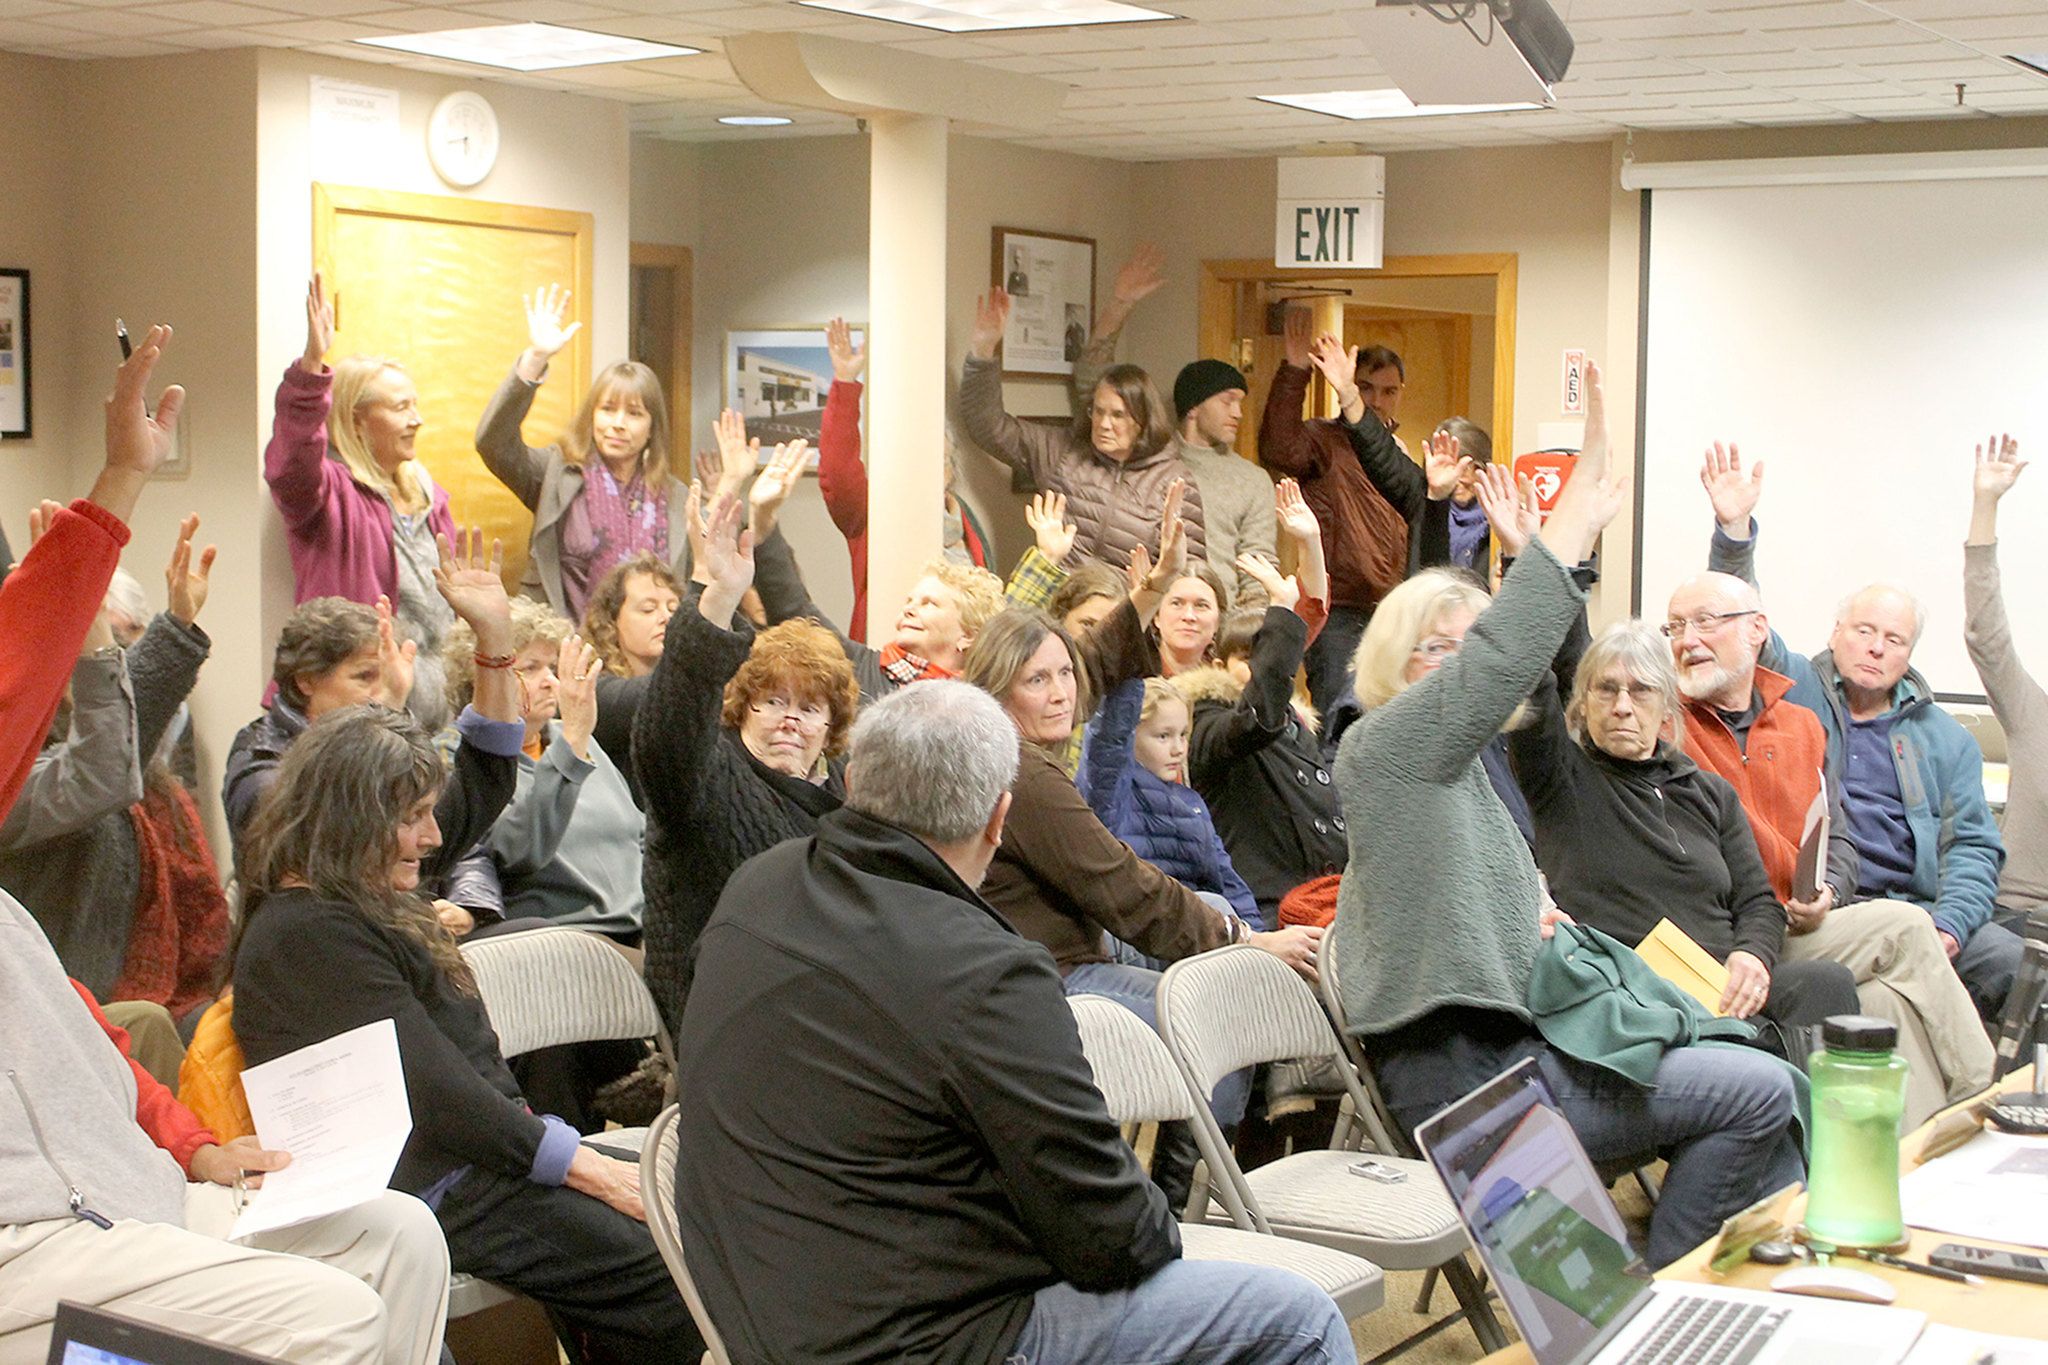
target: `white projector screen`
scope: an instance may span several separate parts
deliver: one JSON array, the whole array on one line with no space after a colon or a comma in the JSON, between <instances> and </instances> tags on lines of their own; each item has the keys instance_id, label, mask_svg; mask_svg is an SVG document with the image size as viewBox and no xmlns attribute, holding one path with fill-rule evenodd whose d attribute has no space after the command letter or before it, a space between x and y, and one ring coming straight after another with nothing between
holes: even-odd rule
<instances>
[{"instance_id":1,"label":"white projector screen","mask_svg":"<svg viewBox=\"0 0 2048 1365\"><path fill-rule=\"evenodd\" d=\"M2048 680L2048 613L2039 591L2048 578L2048 397L2048 178L1659 189L1649 193L1637 589L1640 615L1660 621L1673 585L1703 568L1713 519L1698 477L1704 449L1715 439L1739 443L1744 459L1766 462L1757 571L1772 622L1797 652L1824 649L1838 603L1857 587L1880 579L1918 594L1930 616L1913 661L1937 692L1957 699L1982 697L1962 641L1961 549L1970 512L1972 447L1993 432L2011 431L2035 464L2001 505L2000 560L2018 648L2036 676Z\"/></svg>"}]
</instances>

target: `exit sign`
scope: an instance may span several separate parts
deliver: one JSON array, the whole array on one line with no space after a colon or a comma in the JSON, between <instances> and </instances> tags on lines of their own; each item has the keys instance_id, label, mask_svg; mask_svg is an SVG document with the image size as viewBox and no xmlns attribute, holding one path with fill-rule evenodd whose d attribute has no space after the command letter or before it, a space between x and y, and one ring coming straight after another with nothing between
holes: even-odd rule
<instances>
[{"instance_id":1,"label":"exit sign","mask_svg":"<svg viewBox=\"0 0 2048 1365\"><path fill-rule=\"evenodd\" d=\"M1383 264L1384 210L1384 159L1377 156L1279 158L1275 235L1275 265L1285 267L1349 269L1377 269Z\"/></svg>"}]
</instances>

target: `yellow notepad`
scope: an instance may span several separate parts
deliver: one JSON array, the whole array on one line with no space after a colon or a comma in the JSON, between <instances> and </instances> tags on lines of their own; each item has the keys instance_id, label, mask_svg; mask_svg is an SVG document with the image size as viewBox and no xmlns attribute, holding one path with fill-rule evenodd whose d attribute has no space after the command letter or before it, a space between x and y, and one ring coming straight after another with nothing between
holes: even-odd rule
<instances>
[{"instance_id":1,"label":"yellow notepad","mask_svg":"<svg viewBox=\"0 0 2048 1365\"><path fill-rule=\"evenodd\" d=\"M1660 921L1636 947L1637 953L1657 974L1691 995L1713 1014L1723 1015L1720 1005L1730 977L1729 970L1667 918Z\"/></svg>"}]
</instances>

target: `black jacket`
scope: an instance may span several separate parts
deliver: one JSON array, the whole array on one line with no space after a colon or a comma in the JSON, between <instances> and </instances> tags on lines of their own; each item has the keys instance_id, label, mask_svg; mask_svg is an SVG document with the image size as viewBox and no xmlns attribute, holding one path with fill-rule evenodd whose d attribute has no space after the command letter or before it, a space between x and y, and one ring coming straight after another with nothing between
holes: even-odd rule
<instances>
[{"instance_id":1,"label":"black jacket","mask_svg":"<svg viewBox=\"0 0 2048 1365\"><path fill-rule=\"evenodd\" d=\"M1628 762L1574 741L1567 729L1555 678L1546 673L1531 700L1534 722L1508 735L1516 775L1528 799L1535 826L1535 855L1558 905L1580 922L1596 927L1633 947L1663 918L1669 918L1719 961L1739 950L1754 954L1768 968L1775 967L1787 927L1785 910L1773 894L1752 832L1733 787L1663 741L1648 760Z\"/></svg>"},{"instance_id":2,"label":"black jacket","mask_svg":"<svg viewBox=\"0 0 2048 1365\"><path fill-rule=\"evenodd\" d=\"M1050 954L1017 934L925 844L897 828L848 809L819 820L815 837L778 846L737 870L701 939L693 988L676 1041L682 1110L676 1192L684 1248L709 1311L737 1362L998 1362L1010 1352L1038 1289L1061 1279L1093 1292L1133 1286L1179 1254L1178 1227L1103 1107Z\"/></svg>"},{"instance_id":3,"label":"black jacket","mask_svg":"<svg viewBox=\"0 0 2048 1365\"><path fill-rule=\"evenodd\" d=\"M1288 891L1315 877L1342 872L1348 857L1346 827L1334 784L1315 735L1291 706L1293 680L1306 648L1306 625L1292 610L1270 607L1252 645L1250 683L1241 689L1221 668L1199 670L1176 680L1193 703L1188 781L1206 801L1233 863L1250 888L1269 925L1278 927L1277 904Z\"/></svg>"},{"instance_id":4,"label":"black jacket","mask_svg":"<svg viewBox=\"0 0 2048 1365\"><path fill-rule=\"evenodd\" d=\"M842 791L836 774L823 786L777 772L758 762L722 723L723 689L752 650L753 627L736 618L733 631L711 626L698 611L699 588L693 585L667 628L663 650L635 719L630 750L647 818L643 869L645 978L669 1029L676 1030L689 986L692 950L732 872L744 861L785 840L811 835L820 817L839 806Z\"/></svg>"}]
</instances>

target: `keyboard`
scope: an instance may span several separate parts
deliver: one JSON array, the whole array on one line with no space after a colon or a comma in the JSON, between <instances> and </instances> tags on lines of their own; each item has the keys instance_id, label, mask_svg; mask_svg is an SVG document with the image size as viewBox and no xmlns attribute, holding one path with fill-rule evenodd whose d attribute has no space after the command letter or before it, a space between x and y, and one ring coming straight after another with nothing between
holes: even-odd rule
<instances>
[{"instance_id":1,"label":"keyboard","mask_svg":"<svg viewBox=\"0 0 2048 1365\"><path fill-rule=\"evenodd\" d=\"M1786 1317L1789 1309L1702 1297L1674 1295L1662 1307L1649 1332L1626 1358L1626 1365L1744 1365L1755 1358Z\"/></svg>"}]
</instances>

